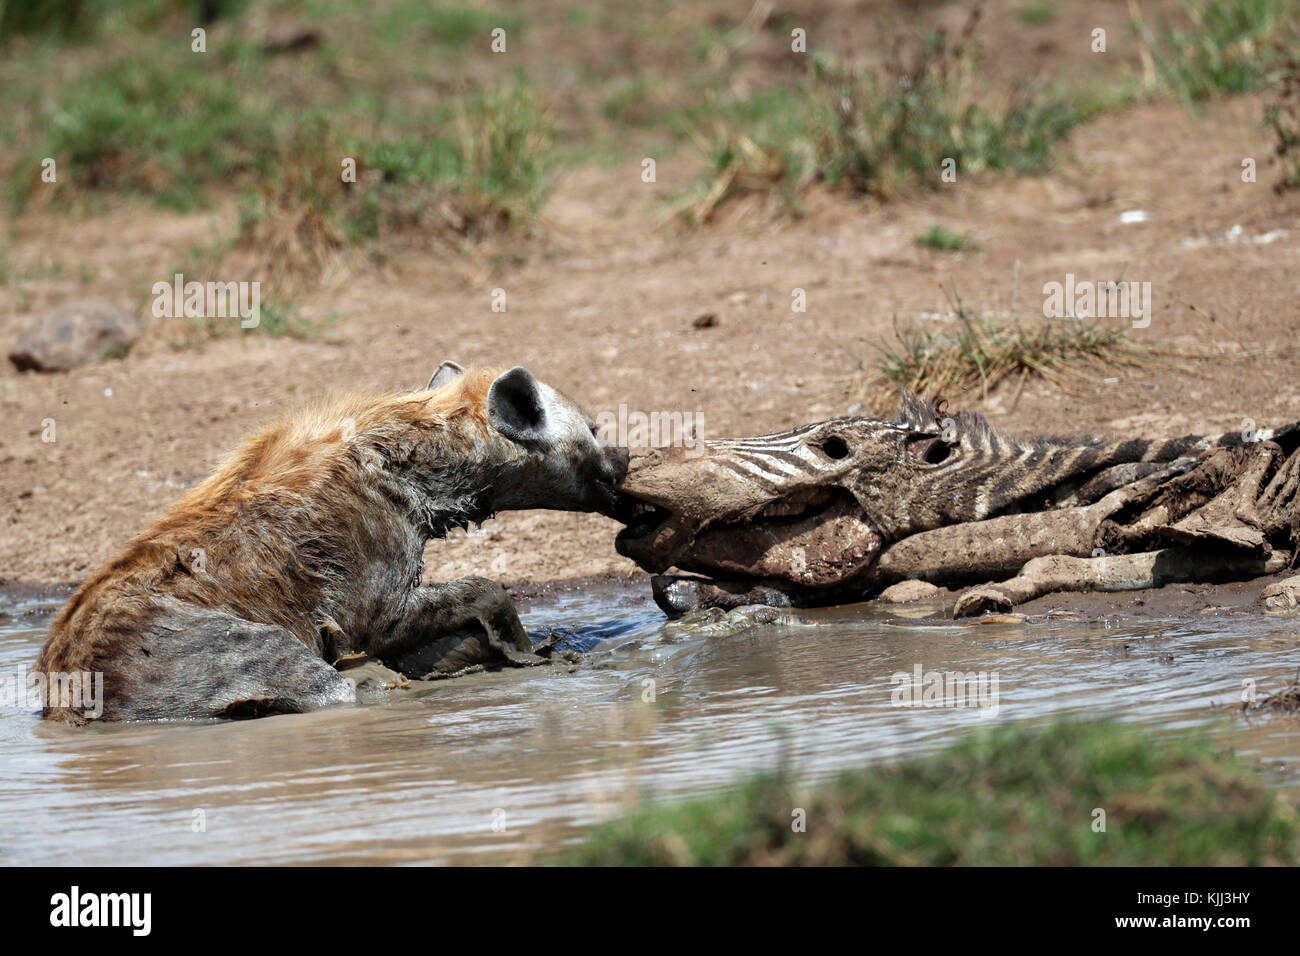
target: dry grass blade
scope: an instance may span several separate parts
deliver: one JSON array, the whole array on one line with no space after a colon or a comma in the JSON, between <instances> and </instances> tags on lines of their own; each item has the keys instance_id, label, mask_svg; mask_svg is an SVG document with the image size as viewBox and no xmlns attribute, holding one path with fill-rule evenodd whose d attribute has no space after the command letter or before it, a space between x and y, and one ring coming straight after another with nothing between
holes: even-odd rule
<instances>
[{"instance_id":1,"label":"dry grass blade","mask_svg":"<svg viewBox=\"0 0 1300 956\"><path fill-rule=\"evenodd\" d=\"M716 161L717 171L696 193L671 211L669 220L688 228L704 224L711 221L720 206L731 199L748 195L767 196L779 189L788 172L787 160L779 151L761 146L747 135L737 135L727 140ZM695 139L702 149L707 149L706 140L697 133ZM800 180L799 189L805 184Z\"/></svg>"}]
</instances>

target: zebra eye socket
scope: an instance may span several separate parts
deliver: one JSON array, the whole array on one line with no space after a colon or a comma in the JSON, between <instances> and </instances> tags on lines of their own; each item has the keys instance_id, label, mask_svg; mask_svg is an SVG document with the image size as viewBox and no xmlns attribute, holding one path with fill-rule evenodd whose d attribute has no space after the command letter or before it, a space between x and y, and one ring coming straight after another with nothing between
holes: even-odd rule
<instances>
[{"instance_id":1,"label":"zebra eye socket","mask_svg":"<svg viewBox=\"0 0 1300 956\"><path fill-rule=\"evenodd\" d=\"M935 465L944 462L952 452L953 447L938 437L928 437L911 441L907 446L907 451L910 456L927 464Z\"/></svg>"},{"instance_id":2,"label":"zebra eye socket","mask_svg":"<svg viewBox=\"0 0 1300 956\"><path fill-rule=\"evenodd\" d=\"M831 436L824 441L820 446L821 451L833 460L840 460L849 456L849 449L847 443L841 438L837 436Z\"/></svg>"}]
</instances>

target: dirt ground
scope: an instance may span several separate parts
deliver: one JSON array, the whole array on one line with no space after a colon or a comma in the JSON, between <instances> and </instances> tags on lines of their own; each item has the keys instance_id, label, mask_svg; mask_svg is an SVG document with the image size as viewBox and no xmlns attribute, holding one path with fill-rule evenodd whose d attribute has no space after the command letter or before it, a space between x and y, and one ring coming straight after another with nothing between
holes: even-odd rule
<instances>
[{"instance_id":1,"label":"dirt ground","mask_svg":"<svg viewBox=\"0 0 1300 956\"><path fill-rule=\"evenodd\" d=\"M66 374L4 373L0 389L0 582L50 584L80 580L260 423L335 389L403 389L421 385L441 360L527 367L595 413L618 410L701 412L703 438L766 432L847 412L850 384L893 330L950 311L940 284L953 284L976 309L1007 308L1015 285L1022 313L1040 309L1044 281L1119 278L1153 283L1154 318L1134 338L1201 351L1207 358L1152 370L1115 370L1113 380L1067 390L1043 381L989 395L948 396L952 407L980 407L1008 431L1121 436L1217 432L1300 419L1300 383L1293 371L1300 320L1300 196L1271 192L1270 134L1260 126L1263 98L1247 96L1214 103L1200 116L1167 101L1104 117L1076 131L1052 174L1028 178L959 180L938 193L879 205L824 193L810 197L805 218L775 220L743 204L700 232L674 237L660 227L664 195L682 190L700 170L687 152L658 163L658 183L642 183L639 162L616 168L583 167L565 174L544 213L537 251L500 275L411 253L381 271L366 266L340 273L307 306L340 313L339 343L258 337L220 339L182 352L148 336L127 357ZM185 250L229 228L233 206L179 216L132 204L88 220L42 211L13 222L12 267L41 276L0 301L0 341L8 346L29 314L69 299L92 297L130 301L181 261ZM521 512L499 516L481 531L431 544L425 561L430 581L480 572L511 583L638 571L612 549L617 524L599 516ZM982 251L955 254L920 248L914 239L932 223L975 235ZM1241 182L1242 158L1260 160L1258 183ZM491 289L507 292L507 312L491 312ZM791 312L791 293L806 290L807 313ZM43 420L56 420L57 441L42 443ZM695 329L693 319L711 312L717 325ZM1147 212L1146 221L1123 223L1121 212Z\"/></svg>"}]
</instances>

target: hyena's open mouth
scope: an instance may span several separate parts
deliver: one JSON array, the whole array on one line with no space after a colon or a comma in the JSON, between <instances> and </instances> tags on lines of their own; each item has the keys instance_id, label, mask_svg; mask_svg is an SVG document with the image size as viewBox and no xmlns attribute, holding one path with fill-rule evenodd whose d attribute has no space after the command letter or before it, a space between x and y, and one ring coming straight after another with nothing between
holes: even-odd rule
<instances>
[{"instance_id":1,"label":"hyena's open mouth","mask_svg":"<svg viewBox=\"0 0 1300 956\"><path fill-rule=\"evenodd\" d=\"M850 493L840 487L811 487L763 504L754 511L707 522L698 527L674 510L671 503L647 501L623 489L617 517L628 526L616 537L617 550L651 572L662 572L673 566L720 580L748 579L781 582L805 588L828 588L848 582L871 566L881 548L881 535L865 521L861 507Z\"/></svg>"}]
</instances>

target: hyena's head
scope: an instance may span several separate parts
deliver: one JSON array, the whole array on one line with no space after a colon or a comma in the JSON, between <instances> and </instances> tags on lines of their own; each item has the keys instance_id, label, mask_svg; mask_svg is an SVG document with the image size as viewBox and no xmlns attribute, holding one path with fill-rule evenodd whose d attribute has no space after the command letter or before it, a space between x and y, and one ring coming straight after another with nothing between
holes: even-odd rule
<instances>
[{"instance_id":1,"label":"hyena's head","mask_svg":"<svg viewBox=\"0 0 1300 956\"><path fill-rule=\"evenodd\" d=\"M517 366L498 374L477 372L478 381L466 381L465 369L453 362L444 362L429 381L428 388L461 387L461 402L477 405L483 434L476 435L473 453L479 460L477 470L483 476L488 507L494 511L534 509L593 511L612 516L617 503L615 487L627 473L628 450L597 437L595 421L561 393L539 381L525 368Z\"/></svg>"}]
</instances>

